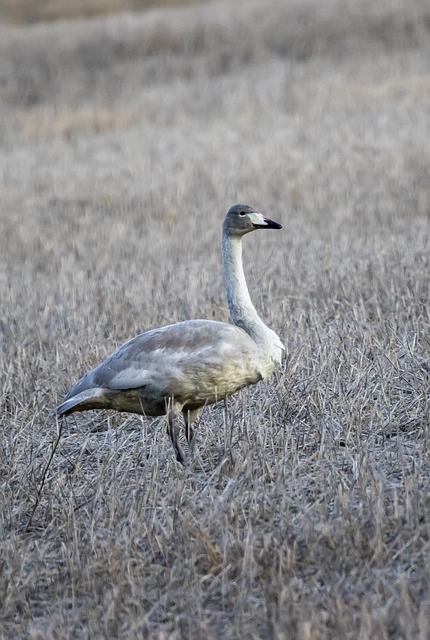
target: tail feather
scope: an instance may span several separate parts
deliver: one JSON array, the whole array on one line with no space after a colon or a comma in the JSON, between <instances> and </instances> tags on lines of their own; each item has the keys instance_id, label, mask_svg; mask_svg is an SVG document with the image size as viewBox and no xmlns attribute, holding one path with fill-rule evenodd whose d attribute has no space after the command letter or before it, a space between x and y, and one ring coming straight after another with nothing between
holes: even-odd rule
<instances>
[{"instance_id":1,"label":"tail feather","mask_svg":"<svg viewBox=\"0 0 430 640\"><path fill-rule=\"evenodd\" d=\"M88 389L67 398L57 407L56 412L57 417L70 414L79 411L84 411L90 409L99 409L106 408L106 397L103 389L97 387Z\"/></svg>"}]
</instances>

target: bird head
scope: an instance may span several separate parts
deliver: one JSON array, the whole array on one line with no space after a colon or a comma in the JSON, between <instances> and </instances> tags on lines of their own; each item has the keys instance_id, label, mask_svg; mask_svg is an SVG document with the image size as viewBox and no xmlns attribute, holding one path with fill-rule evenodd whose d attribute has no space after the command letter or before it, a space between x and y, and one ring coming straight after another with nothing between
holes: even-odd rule
<instances>
[{"instance_id":1,"label":"bird head","mask_svg":"<svg viewBox=\"0 0 430 640\"><path fill-rule=\"evenodd\" d=\"M248 205L240 204L236 204L229 209L225 218L223 226L225 232L230 236L241 236L257 229L281 229L282 225L264 216Z\"/></svg>"}]
</instances>

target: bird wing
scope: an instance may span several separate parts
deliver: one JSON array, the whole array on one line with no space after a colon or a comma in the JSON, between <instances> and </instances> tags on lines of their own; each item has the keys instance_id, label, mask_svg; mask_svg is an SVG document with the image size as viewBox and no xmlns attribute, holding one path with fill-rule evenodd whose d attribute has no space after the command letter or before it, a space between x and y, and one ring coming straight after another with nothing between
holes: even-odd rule
<instances>
[{"instance_id":1,"label":"bird wing","mask_svg":"<svg viewBox=\"0 0 430 640\"><path fill-rule=\"evenodd\" d=\"M200 402L216 394L220 396L227 395L247 384L258 381L262 376L258 370L257 346L246 332L236 326L221 322L206 320L190 320L156 329L140 334L122 345L105 360L85 376L70 391L67 397L71 397L84 390L93 387L120 390L136 389L143 387L157 395L173 395L186 401L193 399Z\"/></svg>"}]
</instances>

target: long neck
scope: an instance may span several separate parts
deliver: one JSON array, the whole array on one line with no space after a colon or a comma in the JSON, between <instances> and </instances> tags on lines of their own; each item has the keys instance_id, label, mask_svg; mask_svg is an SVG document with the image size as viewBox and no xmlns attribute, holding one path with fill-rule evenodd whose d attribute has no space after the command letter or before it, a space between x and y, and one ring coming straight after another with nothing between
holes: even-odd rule
<instances>
[{"instance_id":1,"label":"long neck","mask_svg":"<svg viewBox=\"0 0 430 640\"><path fill-rule=\"evenodd\" d=\"M255 308L252 303L247 286L243 269L241 239L238 237L231 237L224 232L222 238L222 248L224 279L227 296L228 305L232 322L243 329L255 339L267 328L259 317Z\"/></svg>"}]
</instances>

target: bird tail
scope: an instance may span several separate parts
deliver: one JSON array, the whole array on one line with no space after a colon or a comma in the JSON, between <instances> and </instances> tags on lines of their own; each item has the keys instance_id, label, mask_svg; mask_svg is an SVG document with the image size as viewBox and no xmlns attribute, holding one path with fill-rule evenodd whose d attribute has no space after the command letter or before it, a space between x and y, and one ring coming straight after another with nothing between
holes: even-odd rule
<instances>
[{"instance_id":1,"label":"bird tail","mask_svg":"<svg viewBox=\"0 0 430 640\"><path fill-rule=\"evenodd\" d=\"M56 413L57 417L70 414L79 411L84 411L90 409L100 409L106 407L106 397L103 389L95 387L97 388L93 388L87 389L71 397L66 398L56 409Z\"/></svg>"}]
</instances>

